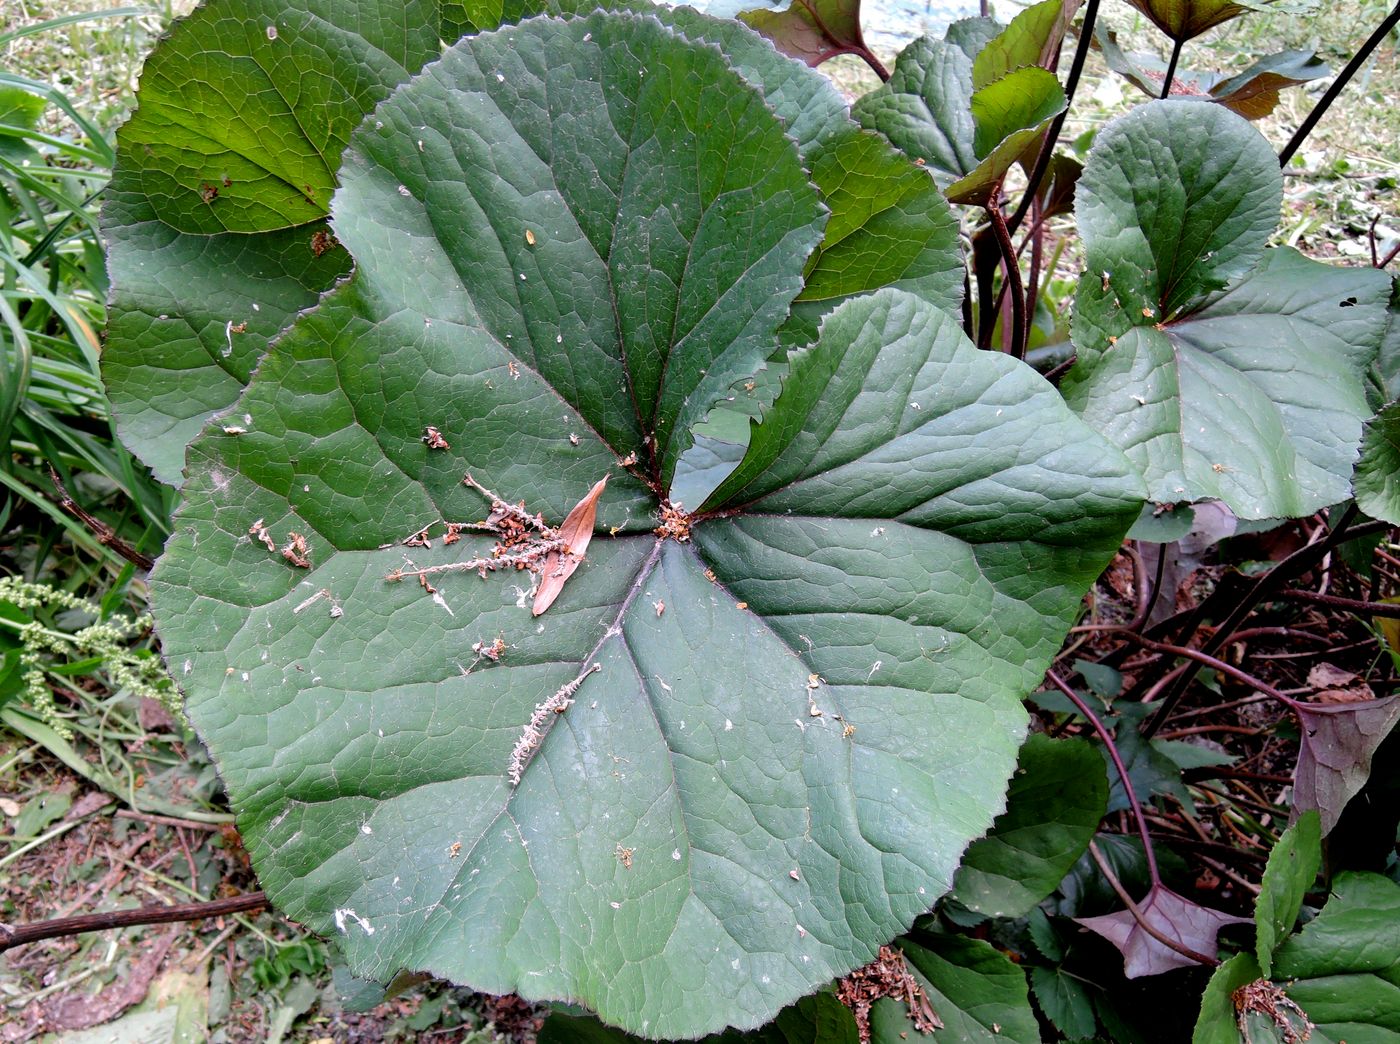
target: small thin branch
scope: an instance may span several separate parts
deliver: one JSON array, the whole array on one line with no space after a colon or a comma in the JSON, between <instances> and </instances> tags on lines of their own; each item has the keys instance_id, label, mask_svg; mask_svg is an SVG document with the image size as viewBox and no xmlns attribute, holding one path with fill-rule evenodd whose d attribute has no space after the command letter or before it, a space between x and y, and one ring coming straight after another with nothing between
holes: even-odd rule
<instances>
[{"instance_id":1,"label":"small thin branch","mask_svg":"<svg viewBox=\"0 0 1400 1044\"><path fill-rule=\"evenodd\" d=\"M222 828L222 824L201 822L175 817L142 812L128 809L120 809L113 813L115 817L180 828L213 832L219 832Z\"/></svg>"},{"instance_id":2,"label":"small thin branch","mask_svg":"<svg viewBox=\"0 0 1400 1044\"><path fill-rule=\"evenodd\" d=\"M1312 542L1290 555L1268 572L1258 577L1248 586L1212 636L1203 643L1202 652L1214 653L1226 644L1254 610L1257 605L1285 583L1305 574L1342 542L1377 532L1386 532L1391 528L1388 523L1380 522L1353 525L1359 510L1352 504L1346 509L1325 538ZM1150 739L1174 710L1189 685L1190 672L1182 672L1168 688L1159 708L1143 729L1144 737ZM1181 638L1186 641L1195 630L1194 624ZM1194 617L1206 608L1204 601L1193 612ZM1157 688L1161 679L1148 683L1149 688Z\"/></svg>"},{"instance_id":3,"label":"small thin branch","mask_svg":"<svg viewBox=\"0 0 1400 1044\"><path fill-rule=\"evenodd\" d=\"M1302 590L1288 590L1280 593L1279 597L1284 599L1309 603L1345 611L1368 614L1372 616L1390 618L1400 618L1400 604L1359 600Z\"/></svg>"},{"instance_id":4,"label":"small thin branch","mask_svg":"<svg viewBox=\"0 0 1400 1044\"><path fill-rule=\"evenodd\" d=\"M1400 2L1395 7L1376 29L1333 82L1282 150L1279 157L1280 166L1285 167L1339 95L1376 48L1400 22Z\"/></svg>"},{"instance_id":5,"label":"small thin branch","mask_svg":"<svg viewBox=\"0 0 1400 1044\"><path fill-rule=\"evenodd\" d=\"M268 902L264 892L254 892L246 895L220 900L148 907L56 919L17 926L0 925L0 954L18 946L43 940L108 929L199 920L235 913L259 910L267 906Z\"/></svg>"},{"instance_id":6,"label":"small thin branch","mask_svg":"<svg viewBox=\"0 0 1400 1044\"><path fill-rule=\"evenodd\" d=\"M1155 641L1139 634L1127 633L1129 638L1145 647L1167 655L1189 659L1223 673L1296 711L1302 709L1303 705L1262 680L1209 654L1197 650Z\"/></svg>"},{"instance_id":7,"label":"small thin branch","mask_svg":"<svg viewBox=\"0 0 1400 1044\"><path fill-rule=\"evenodd\" d=\"M1155 852L1144 813L1114 740L1100 720L1089 707L1059 675L1052 670L1046 676L1056 688L1072 702L1093 728L1103 743L1114 765L1135 818L1143 845L1150 878L1154 886L1161 883Z\"/></svg>"},{"instance_id":8,"label":"small thin branch","mask_svg":"<svg viewBox=\"0 0 1400 1044\"><path fill-rule=\"evenodd\" d=\"M1220 963L1217 959L1198 952L1168 937L1148 921L1137 905L1130 896L1110 867L1095 842L1091 841L1089 845L1089 852L1106 880L1138 924L1147 934L1168 948L1190 959L1206 966L1215 967Z\"/></svg>"},{"instance_id":9,"label":"small thin branch","mask_svg":"<svg viewBox=\"0 0 1400 1044\"><path fill-rule=\"evenodd\" d=\"M119 537L111 527L88 512L72 498L56 470L50 464L49 469L50 478L59 496L58 507L79 520L88 529L101 545L110 548L120 556L143 570L149 571L154 566L154 560Z\"/></svg>"}]
</instances>

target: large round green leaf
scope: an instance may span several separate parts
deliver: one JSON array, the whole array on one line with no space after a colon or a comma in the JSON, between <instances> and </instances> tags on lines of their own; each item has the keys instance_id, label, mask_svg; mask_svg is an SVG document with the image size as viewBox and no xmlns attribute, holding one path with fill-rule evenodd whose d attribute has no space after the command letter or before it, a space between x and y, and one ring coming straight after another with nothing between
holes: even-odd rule
<instances>
[{"instance_id":1,"label":"large round green leaf","mask_svg":"<svg viewBox=\"0 0 1400 1044\"><path fill-rule=\"evenodd\" d=\"M323 221L349 131L386 94L468 29L493 28L537 13L590 13L593 0L513 0L493 2L348 3L343 0L302 0L291 6L266 0L212 0L176 28L147 64L137 112L119 135L118 163L104 218L114 288L104 372L124 440L166 483L180 484L186 444L210 418L233 405L255 363L292 318L348 270L349 256L328 237ZM646 11L689 38L722 48L740 77L761 90L796 142L832 215L832 239L813 261L818 316L846 295L895 284L952 304L962 289L954 222L935 186L907 159L849 122L844 101L825 78L784 57L744 25L706 17L688 9L653 8L646 0L615 0L606 6Z\"/></svg>"},{"instance_id":2,"label":"large round green leaf","mask_svg":"<svg viewBox=\"0 0 1400 1044\"><path fill-rule=\"evenodd\" d=\"M1364 383L1384 330L1388 280L1373 270L1340 268L1311 261L1291 249L1264 250L1277 221L1280 189L1276 159L1267 143L1243 118L1207 101L1172 101L1148 103L1103 131L1095 144L1078 187L1077 210L1085 245L1087 270L1078 287L1073 331L1078 361L1061 386L1067 401L1098 430L1123 447L1145 474L1151 498L1161 504L1219 498L1241 518L1302 516L1348 497L1350 473L1368 411Z\"/></svg>"},{"instance_id":3,"label":"large round green leaf","mask_svg":"<svg viewBox=\"0 0 1400 1044\"><path fill-rule=\"evenodd\" d=\"M606 1020L651 1037L760 1025L797 997L867 961L950 886L960 853L999 813L1025 724L1019 698L1037 683L1090 584L1139 510L1141 490L1128 462L1074 417L1047 383L1015 360L975 350L945 313L899 289L844 301L824 321L820 342L794 355L789 386L757 428L749 458L707 513L686 516L664 505L671 469L713 401L764 363L827 218L783 123L715 48L691 42L649 17L597 14L576 21L544 18L464 40L376 109L348 146L332 214L357 271L301 318L262 361L232 414L191 445L184 507L152 585L164 648L224 779L264 887L289 916L338 937L353 973L377 979L415 967L490 991L583 1000ZM530 613L541 570L493 571L509 519L528 532L566 518L573 546L595 512L587 556L543 616ZM451 528L487 517L497 534ZM501 498L494 510L462 475Z\"/></svg>"}]
</instances>

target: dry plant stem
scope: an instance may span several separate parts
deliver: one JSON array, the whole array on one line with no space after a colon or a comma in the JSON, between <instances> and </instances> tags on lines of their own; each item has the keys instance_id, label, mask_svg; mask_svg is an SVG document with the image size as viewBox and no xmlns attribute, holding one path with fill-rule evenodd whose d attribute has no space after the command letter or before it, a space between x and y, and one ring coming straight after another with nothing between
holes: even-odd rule
<instances>
[{"instance_id":1,"label":"dry plant stem","mask_svg":"<svg viewBox=\"0 0 1400 1044\"><path fill-rule=\"evenodd\" d=\"M1048 130L1027 184L1026 190L1016 211L1007 223L1009 232L1014 234L1024 219L1044 177L1076 91L1092 40L1098 9L1098 0L1088 0L1074 56L1065 89L1067 107L1055 119Z\"/></svg>"},{"instance_id":2,"label":"dry plant stem","mask_svg":"<svg viewBox=\"0 0 1400 1044\"><path fill-rule=\"evenodd\" d=\"M1358 600L1301 590L1281 591L1280 598L1320 605L1341 610L1366 614L1377 617L1400 618L1400 604Z\"/></svg>"},{"instance_id":3,"label":"dry plant stem","mask_svg":"<svg viewBox=\"0 0 1400 1044\"><path fill-rule=\"evenodd\" d=\"M112 528L86 511L72 498L55 469L50 465L49 472L51 480L59 496L58 505L60 509L78 519L88 529L101 545L109 547L119 555L139 568L148 571L154 566L154 560L117 536Z\"/></svg>"},{"instance_id":4,"label":"dry plant stem","mask_svg":"<svg viewBox=\"0 0 1400 1044\"><path fill-rule=\"evenodd\" d=\"M1002 202L1001 189L997 188L993 192L987 207L988 216L1001 252L1004 274L1010 289L1012 317L1010 352L1016 359L1024 359L1026 336L1025 320L1026 298L1016 253L1001 206Z\"/></svg>"},{"instance_id":5,"label":"dry plant stem","mask_svg":"<svg viewBox=\"0 0 1400 1044\"><path fill-rule=\"evenodd\" d=\"M1330 533L1324 539L1309 544L1290 555L1269 572L1259 577L1246 589L1212 636L1203 643L1202 651L1208 654L1216 652L1226 644L1254 610L1256 606L1286 582L1303 575L1331 552L1340 542L1391 529L1390 524L1382 522L1351 526L1359 511L1354 504L1347 508ZM1144 737L1150 739L1174 710L1185 692L1191 674L1184 671L1166 690L1159 709L1146 724L1143 731ZM1201 610L1207 603L1203 603L1189 617L1188 630L1181 636L1186 640L1195 631ZM1156 688L1160 682L1154 681L1145 684L1150 688Z\"/></svg>"},{"instance_id":6,"label":"dry plant stem","mask_svg":"<svg viewBox=\"0 0 1400 1044\"><path fill-rule=\"evenodd\" d=\"M264 892L254 892L246 895L214 901L143 907L134 909L56 919L17 926L0 925L0 954L16 946L43 940L108 929L199 920L235 913L259 910L268 905Z\"/></svg>"},{"instance_id":7,"label":"dry plant stem","mask_svg":"<svg viewBox=\"0 0 1400 1044\"><path fill-rule=\"evenodd\" d=\"M221 824L200 822L174 817L154 814L125 809L121 809L114 812L114 817L134 820L154 824L211 832L219 832L222 828Z\"/></svg>"},{"instance_id":8,"label":"dry plant stem","mask_svg":"<svg viewBox=\"0 0 1400 1044\"><path fill-rule=\"evenodd\" d=\"M1227 675L1296 711L1301 709L1303 705L1260 679L1209 654L1196 650L1155 641L1138 634L1129 633L1129 637L1134 641L1158 652L1195 661ZM1216 730L1232 729L1236 727L1219 726Z\"/></svg>"},{"instance_id":9,"label":"dry plant stem","mask_svg":"<svg viewBox=\"0 0 1400 1044\"><path fill-rule=\"evenodd\" d=\"M1165 946L1182 955L1203 965L1211 967L1218 966L1220 962L1214 958L1198 952L1164 935L1156 927L1149 923L1116 876L1095 843L1091 841L1089 845L1089 852L1110 886L1119 897L1140 927L1150 936Z\"/></svg>"},{"instance_id":10,"label":"dry plant stem","mask_svg":"<svg viewBox=\"0 0 1400 1044\"><path fill-rule=\"evenodd\" d=\"M1400 3L1398 3L1375 30L1329 87L1282 150L1279 157L1280 166L1285 167L1339 95L1376 48L1400 23Z\"/></svg>"},{"instance_id":11,"label":"dry plant stem","mask_svg":"<svg viewBox=\"0 0 1400 1044\"><path fill-rule=\"evenodd\" d=\"M1089 723L1105 746L1118 774L1138 827L1143 844L1150 879L1155 886L1161 882L1154 849L1143 810L1132 785L1129 774L1113 739L1099 719L1088 706L1060 676L1053 671L1048 671L1047 677L1055 687L1072 702Z\"/></svg>"}]
</instances>

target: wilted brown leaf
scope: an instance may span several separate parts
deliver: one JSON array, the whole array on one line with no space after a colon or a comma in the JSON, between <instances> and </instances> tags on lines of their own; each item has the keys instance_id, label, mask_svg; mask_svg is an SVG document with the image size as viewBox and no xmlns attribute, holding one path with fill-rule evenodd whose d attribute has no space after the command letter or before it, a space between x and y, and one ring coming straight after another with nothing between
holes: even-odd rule
<instances>
[{"instance_id":1,"label":"wilted brown leaf","mask_svg":"<svg viewBox=\"0 0 1400 1044\"><path fill-rule=\"evenodd\" d=\"M532 608L533 615L538 616L547 610L557 598L565 583L581 563L592 536L595 522L597 501L608 482L605 475L570 512L558 530L558 535L564 546L562 550L550 552L546 559L540 584Z\"/></svg>"},{"instance_id":2,"label":"wilted brown leaf","mask_svg":"<svg viewBox=\"0 0 1400 1044\"><path fill-rule=\"evenodd\" d=\"M1362 788L1369 777L1373 754L1400 718L1400 697L1361 702L1300 704L1295 710L1300 720L1301 743L1294 779L1293 817L1315 808L1321 816L1324 837L1335 826L1345 805Z\"/></svg>"}]
</instances>

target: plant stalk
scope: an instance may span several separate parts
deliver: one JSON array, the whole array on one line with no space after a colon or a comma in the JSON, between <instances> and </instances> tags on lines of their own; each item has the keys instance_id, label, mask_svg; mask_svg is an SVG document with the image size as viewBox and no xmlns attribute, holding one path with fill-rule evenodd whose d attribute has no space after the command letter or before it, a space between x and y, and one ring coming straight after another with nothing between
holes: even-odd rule
<instances>
[{"instance_id":1,"label":"plant stalk","mask_svg":"<svg viewBox=\"0 0 1400 1044\"><path fill-rule=\"evenodd\" d=\"M1112 736L1091 709L1055 671L1050 670L1046 676L1076 707L1080 714L1084 716L1105 746L1119 776L1126 796L1135 818L1143 845L1150 879L1154 885L1160 885L1161 881L1152 841L1145 816L1126 769Z\"/></svg>"},{"instance_id":2,"label":"plant stalk","mask_svg":"<svg viewBox=\"0 0 1400 1044\"><path fill-rule=\"evenodd\" d=\"M1000 189L995 189L987 207L987 212L1001 252L1004 274L1009 288L1012 317L1010 354L1017 359L1024 359L1026 343L1026 296L1015 249L1001 206L1002 199Z\"/></svg>"},{"instance_id":3,"label":"plant stalk","mask_svg":"<svg viewBox=\"0 0 1400 1044\"><path fill-rule=\"evenodd\" d=\"M94 931L143 925L184 922L261 909L268 904L264 892L254 892L246 895L220 900L148 907L56 919L12 927L0 924L0 954L14 947L38 941Z\"/></svg>"},{"instance_id":4,"label":"plant stalk","mask_svg":"<svg viewBox=\"0 0 1400 1044\"><path fill-rule=\"evenodd\" d=\"M1141 928L1150 936L1168 948L1194 961L1210 967L1218 966L1220 962L1216 959L1187 947L1165 935L1149 922L1118 879L1095 843L1091 841L1089 847L1090 854L1111 887Z\"/></svg>"},{"instance_id":5,"label":"plant stalk","mask_svg":"<svg viewBox=\"0 0 1400 1044\"><path fill-rule=\"evenodd\" d=\"M1159 97L1164 100L1169 97L1185 39L1175 39L1171 55L1164 79L1161 93Z\"/></svg>"},{"instance_id":6,"label":"plant stalk","mask_svg":"<svg viewBox=\"0 0 1400 1044\"><path fill-rule=\"evenodd\" d=\"M1066 86L1066 107L1055 119L1048 130L1031 174L1024 194L1016 211L1008 222L1008 230L1012 235L1018 229L1029 209L1031 199L1035 197L1046 172L1069 110L1074 98L1091 43L1098 10L1098 0L1087 0L1084 18Z\"/></svg>"},{"instance_id":7,"label":"plant stalk","mask_svg":"<svg viewBox=\"0 0 1400 1044\"><path fill-rule=\"evenodd\" d=\"M1279 154L1280 167L1285 167L1339 95L1376 48L1400 22L1400 3L1398 3L1375 30L1329 87Z\"/></svg>"}]
</instances>

